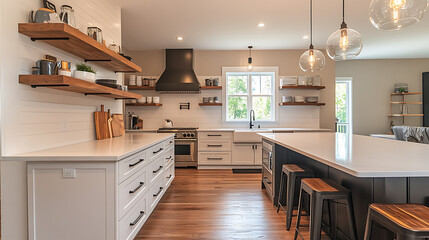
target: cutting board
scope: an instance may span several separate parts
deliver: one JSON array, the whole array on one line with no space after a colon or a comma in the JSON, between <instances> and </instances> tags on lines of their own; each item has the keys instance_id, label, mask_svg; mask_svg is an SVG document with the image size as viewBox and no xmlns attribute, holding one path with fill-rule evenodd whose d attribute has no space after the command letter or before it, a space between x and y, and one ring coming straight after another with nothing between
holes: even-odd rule
<instances>
[{"instance_id":1,"label":"cutting board","mask_svg":"<svg viewBox=\"0 0 429 240\"><path fill-rule=\"evenodd\" d=\"M124 122L123 115L121 114L113 114L112 116L112 120L111 125L112 123L112 129L113 137L116 137L121 136L125 134Z\"/></svg>"},{"instance_id":2,"label":"cutting board","mask_svg":"<svg viewBox=\"0 0 429 240\"><path fill-rule=\"evenodd\" d=\"M95 127L96 131L96 136L97 140L105 139L110 137L108 123L108 112L104 112L104 105L101 105L101 111L98 111L94 112Z\"/></svg>"}]
</instances>

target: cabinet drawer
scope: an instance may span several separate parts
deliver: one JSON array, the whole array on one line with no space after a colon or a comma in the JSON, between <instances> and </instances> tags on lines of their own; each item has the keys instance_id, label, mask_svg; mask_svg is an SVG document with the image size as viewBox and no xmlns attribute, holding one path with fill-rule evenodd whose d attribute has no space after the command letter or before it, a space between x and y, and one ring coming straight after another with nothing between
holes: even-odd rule
<instances>
[{"instance_id":1,"label":"cabinet drawer","mask_svg":"<svg viewBox=\"0 0 429 240\"><path fill-rule=\"evenodd\" d=\"M120 183L143 168L144 167L149 163L148 159L146 157L146 151L142 151L140 152L135 154L124 159L120 161L119 162L119 168L118 166L119 172L119 181Z\"/></svg>"},{"instance_id":2,"label":"cabinet drawer","mask_svg":"<svg viewBox=\"0 0 429 240\"><path fill-rule=\"evenodd\" d=\"M141 196L143 196L148 189L148 184L146 174L146 169L142 169L134 175L127 179L119 185L119 191L118 189L119 199L119 219L121 219L134 205Z\"/></svg>"},{"instance_id":3,"label":"cabinet drawer","mask_svg":"<svg viewBox=\"0 0 429 240\"><path fill-rule=\"evenodd\" d=\"M164 175L164 182L163 184L166 190L169 187L175 176L175 168L174 164L172 164L165 170Z\"/></svg>"},{"instance_id":4,"label":"cabinet drawer","mask_svg":"<svg viewBox=\"0 0 429 240\"><path fill-rule=\"evenodd\" d=\"M119 239L124 240L132 240L136 236L140 229L147 219L150 213L148 208L147 201L147 194L141 198L137 202L123 218L119 222Z\"/></svg>"},{"instance_id":5,"label":"cabinet drawer","mask_svg":"<svg viewBox=\"0 0 429 240\"><path fill-rule=\"evenodd\" d=\"M231 153L229 152L200 152L198 155L198 164L201 165L231 165Z\"/></svg>"},{"instance_id":6,"label":"cabinet drawer","mask_svg":"<svg viewBox=\"0 0 429 240\"><path fill-rule=\"evenodd\" d=\"M149 159L151 160L157 158L157 157L162 155L165 151L165 142L162 142L155 145L147 150L148 152L147 154Z\"/></svg>"},{"instance_id":7,"label":"cabinet drawer","mask_svg":"<svg viewBox=\"0 0 429 240\"><path fill-rule=\"evenodd\" d=\"M149 190L148 193L146 200L148 202L149 214L153 211L158 203L162 197L166 189L163 184L164 183L163 179L159 178L153 185Z\"/></svg>"},{"instance_id":8,"label":"cabinet drawer","mask_svg":"<svg viewBox=\"0 0 429 240\"><path fill-rule=\"evenodd\" d=\"M165 152L164 157L164 166L167 167L171 164L174 163L174 148L171 148Z\"/></svg>"},{"instance_id":9,"label":"cabinet drawer","mask_svg":"<svg viewBox=\"0 0 429 240\"><path fill-rule=\"evenodd\" d=\"M198 132L198 138L201 140L218 140L222 139L231 140L233 139L233 132L224 132L221 131L217 132Z\"/></svg>"},{"instance_id":10,"label":"cabinet drawer","mask_svg":"<svg viewBox=\"0 0 429 240\"><path fill-rule=\"evenodd\" d=\"M200 140L198 144L199 151L214 152L220 151L221 152L226 152L231 151L231 145L232 141L230 140Z\"/></svg>"},{"instance_id":11,"label":"cabinet drawer","mask_svg":"<svg viewBox=\"0 0 429 240\"><path fill-rule=\"evenodd\" d=\"M154 163L149 164L147 168L146 169L146 175L148 176L149 182L149 187L151 188L153 183L159 179L160 179L165 170L164 167L164 160L163 156L162 156L157 159L152 162Z\"/></svg>"},{"instance_id":12,"label":"cabinet drawer","mask_svg":"<svg viewBox=\"0 0 429 240\"><path fill-rule=\"evenodd\" d=\"M170 147L174 147L174 140L175 139L171 138L167 140L166 139L164 146L165 144L165 149L169 149Z\"/></svg>"}]
</instances>

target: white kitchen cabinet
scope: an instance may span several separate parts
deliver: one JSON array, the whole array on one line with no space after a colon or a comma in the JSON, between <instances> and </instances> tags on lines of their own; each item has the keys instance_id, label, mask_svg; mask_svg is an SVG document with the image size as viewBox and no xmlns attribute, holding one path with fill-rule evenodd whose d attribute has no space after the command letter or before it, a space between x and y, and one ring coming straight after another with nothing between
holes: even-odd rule
<instances>
[{"instance_id":1,"label":"white kitchen cabinet","mask_svg":"<svg viewBox=\"0 0 429 240\"><path fill-rule=\"evenodd\" d=\"M258 166L262 165L262 149L261 144L234 144L233 146L232 157L232 165L249 166L254 166L254 165Z\"/></svg>"},{"instance_id":2,"label":"white kitchen cabinet","mask_svg":"<svg viewBox=\"0 0 429 240\"><path fill-rule=\"evenodd\" d=\"M199 131L198 136L198 167L210 166L215 168L220 167L231 167L232 159L232 151L233 131L229 132L221 131L218 132L214 131Z\"/></svg>"},{"instance_id":3,"label":"white kitchen cabinet","mask_svg":"<svg viewBox=\"0 0 429 240\"><path fill-rule=\"evenodd\" d=\"M67 240L83 239L116 240L133 239L155 208L171 184L175 176L174 171L174 151L173 136L157 142L117 161L82 161L70 162L54 161L46 162L40 161L28 162L27 167L28 205L28 217L29 239L54 240L58 239Z\"/></svg>"}]
</instances>

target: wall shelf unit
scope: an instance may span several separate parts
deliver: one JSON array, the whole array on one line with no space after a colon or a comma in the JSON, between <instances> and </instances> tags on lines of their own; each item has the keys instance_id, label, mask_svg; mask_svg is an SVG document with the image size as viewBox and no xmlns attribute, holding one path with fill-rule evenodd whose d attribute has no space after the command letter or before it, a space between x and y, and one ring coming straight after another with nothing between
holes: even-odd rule
<instances>
[{"instance_id":1,"label":"wall shelf unit","mask_svg":"<svg viewBox=\"0 0 429 240\"><path fill-rule=\"evenodd\" d=\"M143 97L141 95L120 90L107 87L94 83L79 79L66 76L58 75L19 75L19 83L21 84L28 85L34 88L41 87L46 87L55 89L65 91L80 93L87 95L95 95L109 98L122 99L139 99Z\"/></svg>"},{"instance_id":2,"label":"wall shelf unit","mask_svg":"<svg viewBox=\"0 0 429 240\"><path fill-rule=\"evenodd\" d=\"M222 106L222 103L199 103L199 106Z\"/></svg>"},{"instance_id":3,"label":"wall shelf unit","mask_svg":"<svg viewBox=\"0 0 429 240\"><path fill-rule=\"evenodd\" d=\"M402 117L402 125L405 125L405 117L422 117L425 115L418 113L408 113L408 109L407 105L420 105L424 104L420 101L407 101L406 98L407 96L416 95L422 95L422 92L405 92L401 93L391 93L389 99L390 99L389 104L390 102L390 111L388 115L389 119L390 117L390 123L392 127L394 125L393 118L394 117ZM394 105L399 105L401 110L401 113L393 113L392 106ZM392 98L400 99L399 101L395 100L394 102Z\"/></svg>"},{"instance_id":4,"label":"wall shelf unit","mask_svg":"<svg viewBox=\"0 0 429 240\"><path fill-rule=\"evenodd\" d=\"M156 87L146 86L128 86L128 89L131 90L156 90Z\"/></svg>"},{"instance_id":5,"label":"wall shelf unit","mask_svg":"<svg viewBox=\"0 0 429 240\"><path fill-rule=\"evenodd\" d=\"M323 103L279 103L280 106L324 106L327 104Z\"/></svg>"},{"instance_id":6,"label":"wall shelf unit","mask_svg":"<svg viewBox=\"0 0 429 240\"><path fill-rule=\"evenodd\" d=\"M18 28L19 33L23 34L29 37L34 41L41 41L56 47L60 49L82 58L87 62L91 62L107 69L117 72L141 72L141 68L132 62L90 37L78 30L65 23L19 23Z\"/></svg>"},{"instance_id":7,"label":"wall shelf unit","mask_svg":"<svg viewBox=\"0 0 429 240\"><path fill-rule=\"evenodd\" d=\"M126 106L162 106L162 104L154 103L126 103Z\"/></svg>"},{"instance_id":8,"label":"wall shelf unit","mask_svg":"<svg viewBox=\"0 0 429 240\"><path fill-rule=\"evenodd\" d=\"M222 86L201 86L201 90L222 90Z\"/></svg>"},{"instance_id":9,"label":"wall shelf unit","mask_svg":"<svg viewBox=\"0 0 429 240\"><path fill-rule=\"evenodd\" d=\"M280 89L309 89L318 90L325 89L325 86L281 86Z\"/></svg>"}]
</instances>

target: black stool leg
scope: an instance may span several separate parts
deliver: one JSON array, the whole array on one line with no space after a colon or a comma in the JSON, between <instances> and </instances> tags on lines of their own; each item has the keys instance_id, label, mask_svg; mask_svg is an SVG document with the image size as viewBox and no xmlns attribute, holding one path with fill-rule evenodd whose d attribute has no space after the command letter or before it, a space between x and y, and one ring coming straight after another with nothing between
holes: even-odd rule
<instances>
[{"instance_id":1,"label":"black stool leg","mask_svg":"<svg viewBox=\"0 0 429 240\"><path fill-rule=\"evenodd\" d=\"M298 235L300 222L302 209L302 204L303 190L301 185L300 191L298 207L298 213L296 226L294 240L296 240Z\"/></svg>"},{"instance_id":2,"label":"black stool leg","mask_svg":"<svg viewBox=\"0 0 429 240\"><path fill-rule=\"evenodd\" d=\"M336 240L337 232L337 208L336 210L337 205L334 202L330 201L328 203L329 218L330 230L330 236L332 240Z\"/></svg>"},{"instance_id":3,"label":"black stool leg","mask_svg":"<svg viewBox=\"0 0 429 240\"><path fill-rule=\"evenodd\" d=\"M322 217L323 211L323 199L313 194L311 198L310 213L310 240L320 240L321 236ZM357 239L352 239L355 240Z\"/></svg>"},{"instance_id":4,"label":"black stool leg","mask_svg":"<svg viewBox=\"0 0 429 240\"><path fill-rule=\"evenodd\" d=\"M371 210L369 210L368 213L367 218L365 231L364 240L370 240L371 238L372 229L373 225L373 220L371 212Z\"/></svg>"},{"instance_id":5,"label":"black stool leg","mask_svg":"<svg viewBox=\"0 0 429 240\"><path fill-rule=\"evenodd\" d=\"M348 194L347 199L347 204L348 214L349 224L350 228L351 240L357 240L357 233L355 221L353 206L352 198L351 194Z\"/></svg>"},{"instance_id":6,"label":"black stool leg","mask_svg":"<svg viewBox=\"0 0 429 240\"><path fill-rule=\"evenodd\" d=\"M286 221L286 228L289 232L290 229L292 220L293 212L295 190L296 178L295 174L289 173L289 175L287 175L287 202Z\"/></svg>"},{"instance_id":7,"label":"black stool leg","mask_svg":"<svg viewBox=\"0 0 429 240\"><path fill-rule=\"evenodd\" d=\"M284 176L284 172L281 173L280 186L278 200L277 205L278 203L277 209L277 213L279 213L279 210L281 206L281 200L283 192L283 187L284 185L283 180Z\"/></svg>"}]
</instances>

